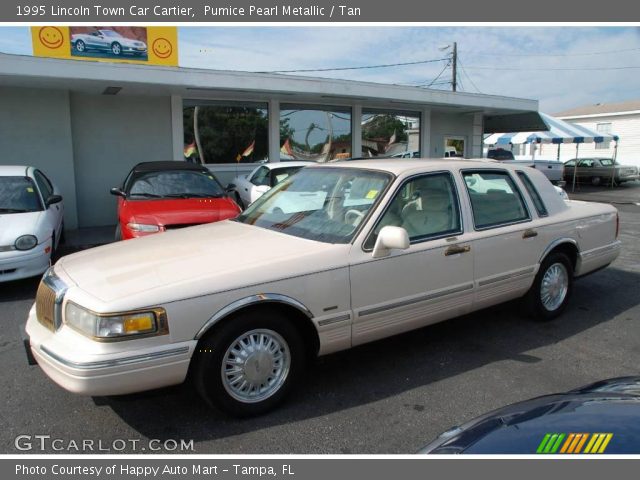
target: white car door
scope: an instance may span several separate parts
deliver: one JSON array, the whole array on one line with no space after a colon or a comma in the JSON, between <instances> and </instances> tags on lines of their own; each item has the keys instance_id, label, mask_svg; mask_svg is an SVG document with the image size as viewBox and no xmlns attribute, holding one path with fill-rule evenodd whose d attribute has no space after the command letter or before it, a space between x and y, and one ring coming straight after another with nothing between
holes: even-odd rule
<instances>
[{"instance_id":1,"label":"white car door","mask_svg":"<svg viewBox=\"0 0 640 480\"><path fill-rule=\"evenodd\" d=\"M533 217L518 184L508 171L500 169L470 169L461 171L466 185L467 200L471 208L475 232L472 247L475 252L474 267L476 286L476 296L473 309L482 308L520 297L528 290L536 275L539 260L547 243L544 231L540 228L539 220Z\"/></svg>"},{"instance_id":2,"label":"white car door","mask_svg":"<svg viewBox=\"0 0 640 480\"><path fill-rule=\"evenodd\" d=\"M47 177L40 170L34 170L34 178L42 196L42 200L45 211L45 223L50 232L54 232L55 236L53 243L54 247L57 247L58 242L62 234L63 224L63 217L64 211L62 201L54 203L50 205L46 204L48 198L58 193L53 185Z\"/></svg>"},{"instance_id":3,"label":"white car door","mask_svg":"<svg viewBox=\"0 0 640 480\"><path fill-rule=\"evenodd\" d=\"M470 247L469 234L464 231L463 213L460 207L458 191L462 188L461 181L446 171L415 176L407 179L397 191L364 242L354 244L350 257L352 306L354 317L352 328L352 343L356 345L466 313L473 302L473 252ZM392 250L386 258L372 258L372 251L378 232L387 225L403 227L409 233L410 245L407 250Z\"/></svg>"}]
</instances>

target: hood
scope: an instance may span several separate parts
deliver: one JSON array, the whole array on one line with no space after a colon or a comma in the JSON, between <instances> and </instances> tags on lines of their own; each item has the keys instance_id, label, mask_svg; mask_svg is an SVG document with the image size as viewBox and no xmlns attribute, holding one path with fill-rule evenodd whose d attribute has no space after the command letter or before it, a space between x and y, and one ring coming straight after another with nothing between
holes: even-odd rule
<instances>
[{"instance_id":1,"label":"hood","mask_svg":"<svg viewBox=\"0 0 640 480\"><path fill-rule=\"evenodd\" d=\"M37 235L39 244L45 239L38 235L38 226L44 214L43 210L37 212L15 213L10 214L0 213L0 246L4 246L13 245L18 237L25 235Z\"/></svg>"},{"instance_id":2,"label":"hood","mask_svg":"<svg viewBox=\"0 0 640 480\"><path fill-rule=\"evenodd\" d=\"M56 264L81 290L106 303L103 308L111 308L138 303L138 307L169 302L238 288L307 273L319 268L328 269L346 265L349 245L334 245L304 239L232 221L223 221L115 243L83 251L63 258Z\"/></svg>"},{"instance_id":3,"label":"hood","mask_svg":"<svg viewBox=\"0 0 640 480\"><path fill-rule=\"evenodd\" d=\"M236 204L230 198L222 197L220 198L200 198L178 199L144 200L126 201L121 208L120 217L125 223L132 222L158 225L195 224L209 223L235 217L241 212Z\"/></svg>"},{"instance_id":4,"label":"hood","mask_svg":"<svg viewBox=\"0 0 640 480\"><path fill-rule=\"evenodd\" d=\"M457 453L478 454L535 454L546 434L564 434L565 438L572 433L587 433L608 432L614 434L605 453L640 453L640 398L640 377L624 377L603 381L562 394L544 396L507 406L481 416L444 433L423 449L422 453L445 454Z\"/></svg>"}]
</instances>

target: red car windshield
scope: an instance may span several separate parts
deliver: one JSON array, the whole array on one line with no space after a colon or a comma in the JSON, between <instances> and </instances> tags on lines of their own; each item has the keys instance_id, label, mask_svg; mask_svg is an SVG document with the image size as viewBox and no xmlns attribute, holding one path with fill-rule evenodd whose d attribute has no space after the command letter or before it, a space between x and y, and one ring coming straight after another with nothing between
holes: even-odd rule
<instances>
[{"instance_id":1,"label":"red car windshield","mask_svg":"<svg viewBox=\"0 0 640 480\"><path fill-rule=\"evenodd\" d=\"M223 189L213 175L194 171L158 171L146 173L134 178L127 193L127 197L131 199L166 198L200 198L221 197L225 195Z\"/></svg>"}]
</instances>

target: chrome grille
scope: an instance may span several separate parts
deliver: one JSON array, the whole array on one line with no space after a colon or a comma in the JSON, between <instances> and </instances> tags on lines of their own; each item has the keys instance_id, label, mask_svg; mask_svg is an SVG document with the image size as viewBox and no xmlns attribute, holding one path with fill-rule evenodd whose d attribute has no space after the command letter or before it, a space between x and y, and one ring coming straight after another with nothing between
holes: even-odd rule
<instances>
[{"instance_id":1,"label":"chrome grille","mask_svg":"<svg viewBox=\"0 0 640 480\"><path fill-rule=\"evenodd\" d=\"M56 331L61 326L62 318L61 310L63 298L68 288L63 281L54 273L51 267L44 275L38 289L36 297L36 317L41 324L52 331Z\"/></svg>"},{"instance_id":2,"label":"chrome grille","mask_svg":"<svg viewBox=\"0 0 640 480\"><path fill-rule=\"evenodd\" d=\"M49 286L45 284L44 281L41 281L37 291L36 302L36 313L38 321L44 326L50 330L55 331L55 306L56 294Z\"/></svg>"}]
</instances>

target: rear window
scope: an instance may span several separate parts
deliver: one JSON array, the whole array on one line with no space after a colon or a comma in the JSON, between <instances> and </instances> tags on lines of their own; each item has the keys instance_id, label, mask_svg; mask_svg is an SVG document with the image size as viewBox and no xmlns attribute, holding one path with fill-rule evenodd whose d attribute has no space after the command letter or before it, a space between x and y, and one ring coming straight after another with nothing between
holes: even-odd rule
<instances>
[{"instance_id":1,"label":"rear window","mask_svg":"<svg viewBox=\"0 0 640 480\"><path fill-rule=\"evenodd\" d=\"M496 149L492 150L489 150L487 156L488 158L497 160L501 161L506 160L514 160L514 156L512 152L507 150L501 149Z\"/></svg>"},{"instance_id":2,"label":"rear window","mask_svg":"<svg viewBox=\"0 0 640 480\"><path fill-rule=\"evenodd\" d=\"M527 175L523 171L518 171L517 174L520 179L524 185L527 191L533 202L537 212L539 216L547 216L548 212L545 205L535 187Z\"/></svg>"},{"instance_id":3,"label":"rear window","mask_svg":"<svg viewBox=\"0 0 640 480\"><path fill-rule=\"evenodd\" d=\"M474 220L474 224L477 229L485 229L529 220L530 218L521 194L510 175L506 171L482 170L480 171L463 171L463 175L471 203Z\"/></svg>"}]
</instances>

